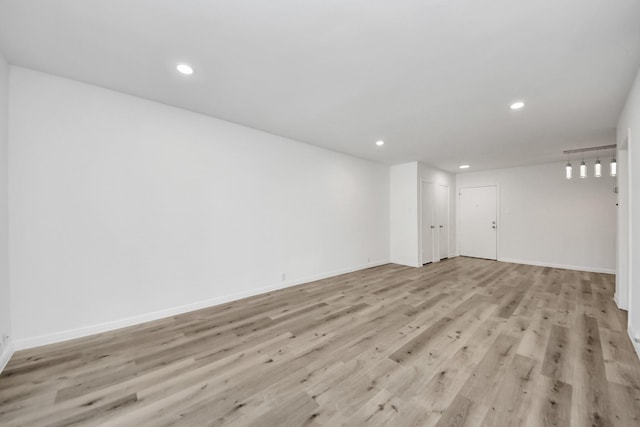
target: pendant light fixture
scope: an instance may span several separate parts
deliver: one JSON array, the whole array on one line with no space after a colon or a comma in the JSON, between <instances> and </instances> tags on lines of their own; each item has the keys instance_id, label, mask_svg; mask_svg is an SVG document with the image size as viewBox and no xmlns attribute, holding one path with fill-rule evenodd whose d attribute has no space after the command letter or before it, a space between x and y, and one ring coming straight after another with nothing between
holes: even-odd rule
<instances>
[{"instance_id":1,"label":"pendant light fixture","mask_svg":"<svg viewBox=\"0 0 640 427\"><path fill-rule=\"evenodd\" d=\"M583 179L587 178L587 168L586 164L584 160L584 155L583 155L579 170L580 172L580 178Z\"/></svg>"},{"instance_id":2,"label":"pendant light fixture","mask_svg":"<svg viewBox=\"0 0 640 427\"><path fill-rule=\"evenodd\" d=\"M610 164L610 176L615 177L617 174L617 163L615 158L615 154L616 144L610 145L577 149L567 150L563 151L563 154L567 155L567 162L565 166L565 179L572 179L572 166L570 160L570 154L582 153L582 159L579 166L579 177L583 179L588 178L587 165L584 158L584 152L607 150L610 149L614 149L614 154ZM594 177L598 178L602 177L602 166L598 152L597 159L594 164Z\"/></svg>"},{"instance_id":3,"label":"pendant light fixture","mask_svg":"<svg viewBox=\"0 0 640 427\"><path fill-rule=\"evenodd\" d=\"M617 174L617 164L615 156L615 147L613 157L610 164L610 176L615 177Z\"/></svg>"}]
</instances>

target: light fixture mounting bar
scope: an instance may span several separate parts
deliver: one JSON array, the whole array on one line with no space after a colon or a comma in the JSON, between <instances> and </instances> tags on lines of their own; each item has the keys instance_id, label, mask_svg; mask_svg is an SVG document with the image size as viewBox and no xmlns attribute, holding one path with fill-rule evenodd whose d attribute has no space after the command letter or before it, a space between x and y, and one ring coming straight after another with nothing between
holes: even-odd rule
<instances>
[{"instance_id":1,"label":"light fixture mounting bar","mask_svg":"<svg viewBox=\"0 0 640 427\"><path fill-rule=\"evenodd\" d=\"M577 149L567 150L563 151L563 154L567 155L570 154L580 153L592 151L598 151L611 149L615 149L617 145L615 144L611 144L613 145L608 145L593 147Z\"/></svg>"}]
</instances>

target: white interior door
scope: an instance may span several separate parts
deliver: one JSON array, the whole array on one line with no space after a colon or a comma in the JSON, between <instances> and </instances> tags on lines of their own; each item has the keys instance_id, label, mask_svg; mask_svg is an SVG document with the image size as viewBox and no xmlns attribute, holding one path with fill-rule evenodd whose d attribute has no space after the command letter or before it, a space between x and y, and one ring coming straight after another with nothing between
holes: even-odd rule
<instances>
[{"instance_id":1,"label":"white interior door","mask_svg":"<svg viewBox=\"0 0 640 427\"><path fill-rule=\"evenodd\" d=\"M460 190L460 209L460 254L466 256L490 259L497 259L497 191L495 186L488 186L484 187L466 188Z\"/></svg>"},{"instance_id":2,"label":"white interior door","mask_svg":"<svg viewBox=\"0 0 640 427\"><path fill-rule=\"evenodd\" d=\"M445 185L439 185L437 188L438 232L439 259L449 258L449 230L450 198L449 187Z\"/></svg>"},{"instance_id":3,"label":"white interior door","mask_svg":"<svg viewBox=\"0 0 640 427\"><path fill-rule=\"evenodd\" d=\"M434 213L434 186L432 183L422 182L421 189L421 228L422 258L422 265L434 261L434 243L436 228Z\"/></svg>"}]
</instances>

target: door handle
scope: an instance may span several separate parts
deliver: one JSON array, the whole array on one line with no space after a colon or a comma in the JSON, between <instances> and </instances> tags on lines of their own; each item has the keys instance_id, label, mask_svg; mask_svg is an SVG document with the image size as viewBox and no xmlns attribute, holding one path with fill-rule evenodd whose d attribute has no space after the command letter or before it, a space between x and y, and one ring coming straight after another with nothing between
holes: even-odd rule
<instances>
[{"instance_id":1,"label":"door handle","mask_svg":"<svg viewBox=\"0 0 640 427\"><path fill-rule=\"evenodd\" d=\"M431 225L430 228L433 229L436 227L433 225Z\"/></svg>"},{"instance_id":2,"label":"door handle","mask_svg":"<svg viewBox=\"0 0 640 427\"><path fill-rule=\"evenodd\" d=\"M442 225L438 226L441 228L444 228L444 226Z\"/></svg>"}]
</instances>

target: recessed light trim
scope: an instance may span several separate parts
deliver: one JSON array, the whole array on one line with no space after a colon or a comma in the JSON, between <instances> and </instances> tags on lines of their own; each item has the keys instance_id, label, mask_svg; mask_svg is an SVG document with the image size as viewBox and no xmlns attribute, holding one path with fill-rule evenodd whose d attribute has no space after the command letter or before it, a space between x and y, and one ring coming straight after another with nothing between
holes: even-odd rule
<instances>
[{"instance_id":1,"label":"recessed light trim","mask_svg":"<svg viewBox=\"0 0 640 427\"><path fill-rule=\"evenodd\" d=\"M518 101L511 104L510 107L513 110L517 110L522 109L525 105L525 103L521 101Z\"/></svg>"},{"instance_id":2,"label":"recessed light trim","mask_svg":"<svg viewBox=\"0 0 640 427\"><path fill-rule=\"evenodd\" d=\"M466 169L470 168L470 165L468 164L462 164L464 165L460 165L459 168L462 169Z\"/></svg>"},{"instance_id":3,"label":"recessed light trim","mask_svg":"<svg viewBox=\"0 0 640 427\"><path fill-rule=\"evenodd\" d=\"M382 140L378 140L376 143L377 146L382 146L384 145L384 141Z\"/></svg>"},{"instance_id":4,"label":"recessed light trim","mask_svg":"<svg viewBox=\"0 0 640 427\"><path fill-rule=\"evenodd\" d=\"M194 73L194 69L189 65L187 64L181 63L177 65L176 68L178 72L184 75L191 75Z\"/></svg>"}]
</instances>

